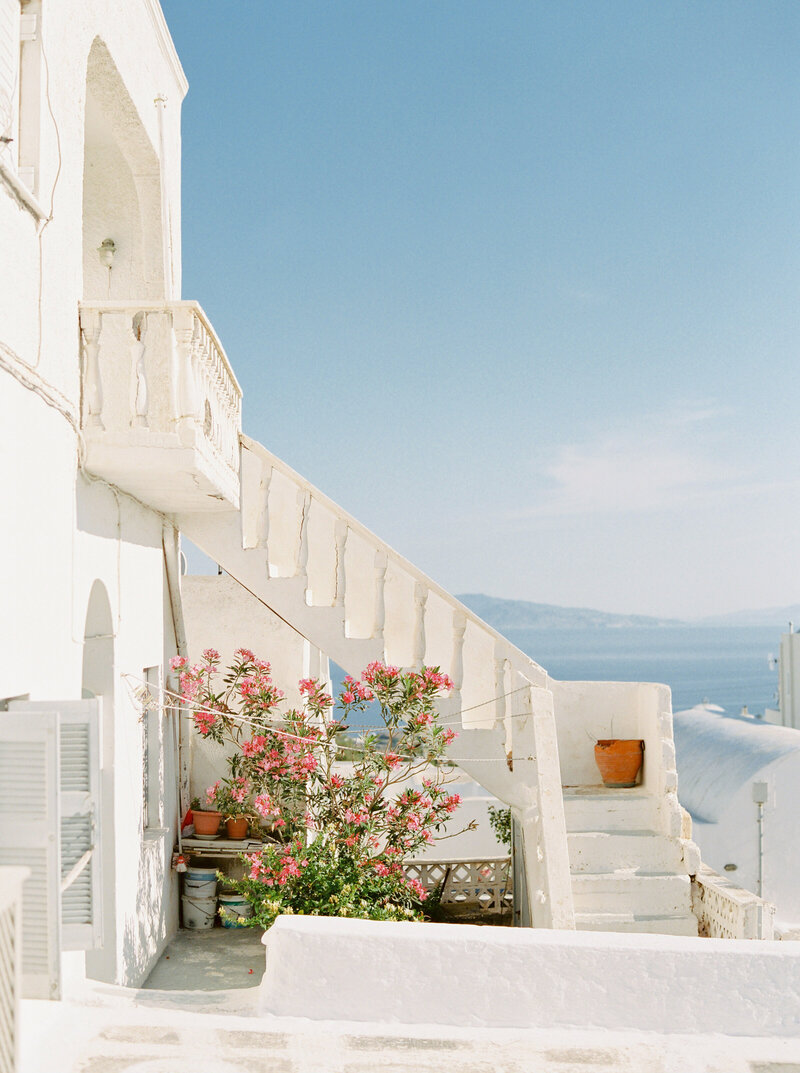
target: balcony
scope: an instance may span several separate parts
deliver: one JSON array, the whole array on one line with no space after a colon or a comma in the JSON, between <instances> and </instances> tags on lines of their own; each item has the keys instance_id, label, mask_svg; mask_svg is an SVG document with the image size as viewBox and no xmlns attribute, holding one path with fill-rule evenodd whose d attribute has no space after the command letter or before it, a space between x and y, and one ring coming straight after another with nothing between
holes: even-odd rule
<instances>
[{"instance_id":1,"label":"balcony","mask_svg":"<svg viewBox=\"0 0 800 1073\"><path fill-rule=\"evenodd\" d=\"M209 511L239 507L239 437L241 429L241 391L219 340L199 304L193 301L141 302L93 301L80 304L80 328L83 347L81 423L85 450L84 468L156 509L168 513L180 511Z\"/></svg>"}]
</instances>

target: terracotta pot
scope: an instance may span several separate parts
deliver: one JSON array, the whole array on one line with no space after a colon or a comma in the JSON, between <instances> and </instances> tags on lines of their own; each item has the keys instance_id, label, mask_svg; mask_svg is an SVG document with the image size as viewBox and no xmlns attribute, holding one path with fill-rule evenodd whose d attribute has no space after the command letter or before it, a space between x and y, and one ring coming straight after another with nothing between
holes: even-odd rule
<instances>
[{"instance_id":1,"label":"terracotta pot","mask_svg":"<svg viewBox=\"0 0 800 1073\"><path fill-rule=\"evenodd\" d=\"M249 822L247 817L237 817L226 820L227 834L230 839L244 839L247 835Z\"/></svg>"},{"instance_id":2,"label":"terracotta pot","mask_svg":"<svg viewBox=\"0 0 800 1073\"><path fill-rule=\"evenodd\" d=\"M634 786L643 761L644 742L642 740L608 739L596 741L595 749L595 759L605 786L611 788L625 788Z\"/></svg>"},{"instance_id":3,"label":"terracotta pot","mask_svg":"<svg viewBox=\"0 0 800 1073\"><path fill-rule=\"evenodd\" d=\"M222 818L222 814L217 811L193 811L193 821L195 834L200 837L217 834Z\"/></svg>"}]
</instances>

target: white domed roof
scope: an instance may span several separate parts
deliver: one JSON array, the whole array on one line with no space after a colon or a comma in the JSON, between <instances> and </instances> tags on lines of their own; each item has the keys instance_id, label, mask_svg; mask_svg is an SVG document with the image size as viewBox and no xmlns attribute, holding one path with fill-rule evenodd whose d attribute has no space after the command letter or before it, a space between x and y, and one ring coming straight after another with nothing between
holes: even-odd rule
<instances>
[{"instance_id":1,"label":"white domed roof","mask_svg":"<svg viewBox=\"0 0 800 1073\"><path fill-rule=\"evenodd\" d=\"M695 708L675 713L673 718L678 777L678 795L681 803L695 818L709 822L718 822L728 803L736 792L766 766L795 752L800 752L800 730L768 724L753 719L723 714L723 710L711 705L699 705Z\"/></svg>"}]
</instances>

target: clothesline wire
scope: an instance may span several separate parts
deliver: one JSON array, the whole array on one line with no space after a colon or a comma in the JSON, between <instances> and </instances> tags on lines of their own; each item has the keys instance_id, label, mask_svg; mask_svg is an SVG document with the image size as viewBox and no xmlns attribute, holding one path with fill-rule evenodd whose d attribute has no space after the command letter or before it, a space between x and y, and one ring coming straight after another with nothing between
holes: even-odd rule
<instances>
[{"instance_id":1,"label":"clothesline wire","mask_svg":"<svg viewBox=\"0 0 800 1073\"><path fill-rule=\"evenodd\" d=\"M122 677L139 683L136 687L129 687L139 703L145 703L144 694L152 697L151 691L154 687L162 694L178 702L168 707L190 707L191 703L186 701L181 695L163 686L154 686L132 674L124 673ZM223 713L218 710L201 706L192 706L191 710L194 715L211 715L215 717L222 715L227 719L237 724L252 726L252 719L230 713ZM309 738L294 734L278 727L269 726L268 731L282 737L318 747L322 744L319 739ZM528 688L527 684L480 703L461 710L462 714L496 702ZM455 764L466 762L474 763L487 762L496 763L498 758L474 757L461 757L450 762ZM370 751L355 745L336 743L338 748L366 755ZM366 724L347 724L348 729L357 729L380 730L380 727L372 727ZM439 727L462 726L461 721L437 723ZM506 715L504 718L527 718L529 712ZM420 758L398 754L400 759L412 762ZM517 761L525 757L515 757Z\"/></svg>"}]
</instances>

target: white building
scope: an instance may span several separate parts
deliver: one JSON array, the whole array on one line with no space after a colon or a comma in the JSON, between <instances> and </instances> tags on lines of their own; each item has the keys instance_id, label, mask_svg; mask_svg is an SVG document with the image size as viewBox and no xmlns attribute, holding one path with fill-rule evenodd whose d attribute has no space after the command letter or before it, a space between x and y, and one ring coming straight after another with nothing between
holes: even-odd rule
<instances>
[{"instance_id":1,"label":"white building","mask_svg":"<svg viewBox=\"0 0 800 1073\"><path fill-rule=\"evenodd\" d=\"M785 935L800 933L800 845L797 838L797 816L800 805L800 731L792 728L772 726L750 718L726 715L721 709L702 705L674 714L674 727L682 803L692 816L692 834L701 851L703 861L716 871L731 878L737 885L760 895L776 906L775 926Z\"/></svg>"},{"instance_id":2,"label":"white building","mask_svg":"<svg viewBox=\"0 0 800 1073\"><path fill-rule=\"evenodd\" d=\"M282 678L321 669L327 656L355 675L372 659L442 666L457 684L442 712L463 725L451 755L482 785L513 808L522 832L527 895L536 927L696 933L689 886L699 860L680 823L669 690L646 684L560 683L262 446L241 434L241 393L222 346L198 304L181 298L180 221L180 107L187 85L157 0L0 0L0 385L2 622L0 681L0 864L26 864L24 964L26 994L58 997L65 976L82 975L134 986L145 977L178 921L176 876L170 868L177 819L189 793L188 741L173 712L144 712L135 692L144 682L157 696L171 654L188 651L180 588L179 535L185 533L251 595L252 605L271 607L300 641L281 648ZM646 741L642 784L629 791L604 790L594 765L592 739L608 736L613 731Z\"/></svg>"}]
</instances>

